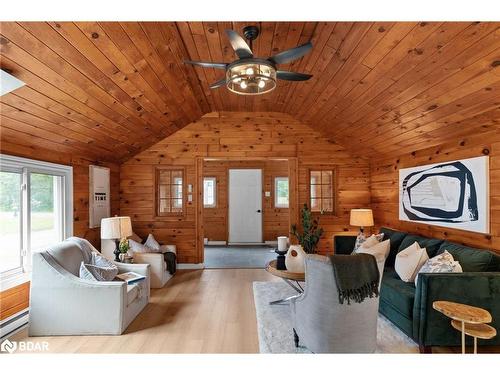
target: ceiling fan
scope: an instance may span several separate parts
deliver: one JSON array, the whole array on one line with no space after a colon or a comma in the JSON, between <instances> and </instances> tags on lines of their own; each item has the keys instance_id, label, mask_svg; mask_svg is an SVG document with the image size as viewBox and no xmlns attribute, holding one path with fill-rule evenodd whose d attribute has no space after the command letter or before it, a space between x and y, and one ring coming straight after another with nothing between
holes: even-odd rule
<instances>
[{"instance_id":1,"label":"ceiling fan","mask_svg":"<svg viewBox=\"0 0 500 375\"><path fill-rule=\"evenodd\" d=\"M277 79L292 81L304 81L310 79L313 75L288 71L277 70L277 65L289 63L300 58L309 52L312 48L311 42L281 52L266 59L254 57L252 50L252 42L256 39L259 34L259 29L255 26L246 26L243 30L243 34L249 43L233 30L227 29L226 33L232 47L239 58L231 63L191 61L185 61L185 63L199 66L209 68L221 69L225 70L225 77L209 86L213 89L226 85L229 90L238 94L245 95L257 95L269 92L275 88Z\"/></svg>"}]
</instances>

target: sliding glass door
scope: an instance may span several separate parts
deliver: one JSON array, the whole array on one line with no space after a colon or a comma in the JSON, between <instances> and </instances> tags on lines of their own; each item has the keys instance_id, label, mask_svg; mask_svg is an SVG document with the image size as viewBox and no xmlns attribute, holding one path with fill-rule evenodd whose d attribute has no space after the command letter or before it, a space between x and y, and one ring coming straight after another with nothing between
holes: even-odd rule
<instances>
[{"instance_id":1,"label":"sliding glass door","mask_svg":"<svg viewBox=\"0 0 500 375\"><path fill-rule=\"evenodd\" d=\"M22 241L22 225L23 221L22 212L22 198L21 191L23 174L21 170L9 169L5 168L0 171L0 260L0 272L3 276L8 273L14 273L22 270L22 250L23 246Z\"/></svg>"},{"instance_id":2,"label":"sliding glass door","mask_svg":"<svg viewBox=\"0 0 500 375\"><path fill-rule=\"evenodd\" d=\"M0 154L0 245L0 273L2 278L28 271L31 264L31 253L45 249L51 245L59 242L72 235L72 168L67 166L8 156Z\"/></svg>"}]
</instances>

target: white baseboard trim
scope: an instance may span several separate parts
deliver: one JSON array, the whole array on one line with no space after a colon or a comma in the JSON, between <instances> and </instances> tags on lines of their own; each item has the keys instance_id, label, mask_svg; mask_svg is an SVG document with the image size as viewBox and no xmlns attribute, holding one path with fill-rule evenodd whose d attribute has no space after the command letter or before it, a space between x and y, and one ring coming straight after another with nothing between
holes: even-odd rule
<instances>
[{"instance_id":1,"label":"white baseboard trim","mask_svg":"<svg viewBox=\"0 0 500 375\"><path fill-rule=\"evenodd\" d=\"M204 263L193 264L189 263L181 263L177 264L177 269L181 269L179 270L186 269L204 269Z\"/></svg>"},{"instance_id":2,"label":"white baseboard trim","mask_svg":"<svg viewBox=\"0 0 500 375\"><path fill-rule=\"evenodd\" d=\"M224 246L226 245L226 241L206 241L208 242L204 245L213 246Z\"/></svg>"},{"instance_id":3,"label":"white baseboard trim","mask_svg":"<svg viewBox=\"0 0 500 375\"><path fill-rule=\"evenodd\" d=\"M265 241L266 246L267 245L276 246L278 245L278 242L274 240L268 240L270 241Z\"/></svg>"},{"instance_id":4,"label":"white baseboard trim","mask_svg":"<svg viewBox=\"0 0 500 375\"><path fill-rule=\"evenodd\" d=\"M28 324L29 318L29 308L26 308L13 315L6 318L0 322L0 339L2 340L7 338L11 336L15 333L24 328Z\"/></svg>"}]
</instances>

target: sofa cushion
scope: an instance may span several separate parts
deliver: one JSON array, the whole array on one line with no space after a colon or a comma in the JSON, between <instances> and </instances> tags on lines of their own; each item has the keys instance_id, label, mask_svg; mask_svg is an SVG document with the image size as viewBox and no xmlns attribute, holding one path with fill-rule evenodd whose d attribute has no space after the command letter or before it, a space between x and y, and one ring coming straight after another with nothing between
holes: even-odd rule
<instances>
[{"instance_id":1,"label":"sofa cushion","mask_svg":"<svg viewBox=\"0 0 500 375\"><path fill-rule=\"evenodd\" d=\"M413 315L413 309L416 289L414 284L402 281L397 274L391 267L384 272L382 280L382 285L380 293L380 298L383 303L386 303L392 306L392 308L398 311L407 318L411 319Z\"/></svg>"},{"instance_id":2,"label":"sofa cushion","mask_svg":"<svg viewBox=\"0 0 500 375\"><path fill-rule=\"evenodd\" d=\"M415 235L408 234L402 241L399 247L398 252L404 250L415 242L417 242L421 248L426 248L427 254L430 258L434 257L437 253L440 247L444 240L428 238Z\"/></svg>"},{"instance_id":3,"label":"sofa cushion","mask_svg":"<svg viewBox=\"0 0 500 375\"><path fill-rule=\"evenodd\" d=\"M404 232L395 231L388 228L382 227L379 232L384 234L384 240L390 239L390 251L388 256L386 260L386 268L387 266L391 267L394 266L395 258L396 256L402 241L408 234Z\"/></svg>"},{"instance_id":4,"label":"sofa cushion","mask_svg":"<svg viewBox=\"0 0 500 375\"><path fill-rule=\"evenodd\" d=\"M446 241L441 244L438 253L441 254L446 250L452 255L454 259L460 263L464 272L479 272L500 271L500 257L487 250L477 249Z\"/></svg>"}]
</instances>

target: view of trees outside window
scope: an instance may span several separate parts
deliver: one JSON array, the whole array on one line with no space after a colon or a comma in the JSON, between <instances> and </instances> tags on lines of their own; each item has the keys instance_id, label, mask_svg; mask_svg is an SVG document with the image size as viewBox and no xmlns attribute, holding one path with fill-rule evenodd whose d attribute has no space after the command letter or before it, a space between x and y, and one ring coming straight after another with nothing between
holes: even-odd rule
<instances>
[{"instance_id":1,"label":"view of trees outside window","mask_svg":"<svg viewBox=\"0 0 500 375\"><path fill-rule=\"evenodd\" d=\"M29 237L31 244L31 250L36 250L62 240L62 217L60 193L60 185L62 177L44 174L30 173L30 198L31 210L29 214L31 229ZM22 228L23 216L28 214L22 212L22 174L18 172L1 171L0 176L0 242L2 243L0 272L11 270L21 266Z\"/></svg>"},{"instance_id":2,"label":"view of trees outside window","mask_svg":"<svg viewBox=\"0 0 500 375\"><path fill-rule=\"evenodd\" d=\"M21 173L0 171L0 242L2 243L1 252L0 272L11 270L21 266L21 256L20 252L21 248L21 191L22 177Z\"/></svg>"}]
</instances>

